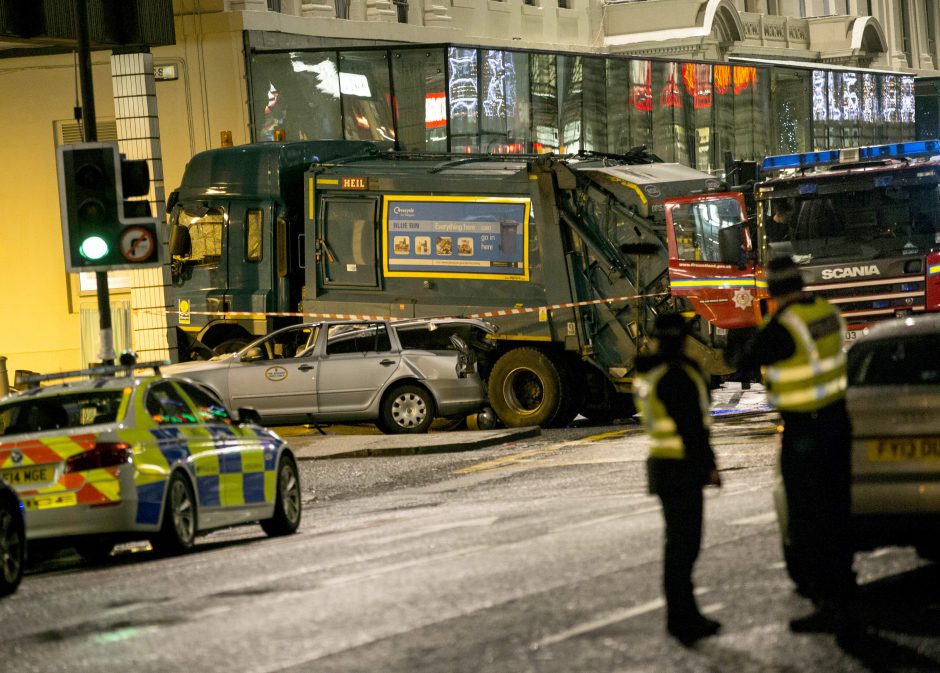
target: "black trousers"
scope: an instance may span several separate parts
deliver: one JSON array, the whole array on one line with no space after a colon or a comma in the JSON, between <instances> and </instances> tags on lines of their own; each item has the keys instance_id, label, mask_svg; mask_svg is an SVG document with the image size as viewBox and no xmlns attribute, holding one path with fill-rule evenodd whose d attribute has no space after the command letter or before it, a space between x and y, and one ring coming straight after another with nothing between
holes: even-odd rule
<instances>
[{"instance_id":1,"label":"black trousers","mask_svg":"<svg viewBox=\"0 0 940 673\"><path fill-rule=\"evenodd\" d=\"M662 503L665 526L663 581L664 592L667 605L667 622L670 627L697 620L700 614L694 598L692 575L694 566L700 551L703 527L703 496L701 486L690 484L683 487L661 488L657 493Z\"/></svg>"},{"instance_id":2,"label":"black trousers","mask_svg":"<svg viewBox=\"0 0 940 673\"><path fill-rule=\"evenodd\" d=\"M839 603L852 599L856 585L852 567L854 556L851 535L851 426L844 402L839 402L813 413L783 413L784 430L782 438L781 469L787 500L789 537L798 581L816 601Z\"/></svg>"}]
</instances>

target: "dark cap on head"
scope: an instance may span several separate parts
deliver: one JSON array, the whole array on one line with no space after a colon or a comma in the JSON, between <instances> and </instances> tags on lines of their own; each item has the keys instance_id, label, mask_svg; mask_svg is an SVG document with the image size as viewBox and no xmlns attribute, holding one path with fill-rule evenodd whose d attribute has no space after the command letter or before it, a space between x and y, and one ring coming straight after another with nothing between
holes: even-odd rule
<instances>
[{"instance_id":1,"label":"dark cap on head","mask_svg":"<svg viewBox=\"0 0 940 673\"><path fill-rule=\"evenodd\" d=\"M689 332L689 325L687 320L679 313L666 313L658 316L655 320L652 333L652 337L663 340L679 340L686 336Z\"/></svg>"},{"instance_id":2,"label":"dark cap on head","mask_svg":"<svg viewBox=\"0 0 940 673\"><path fill-rule=\"evenodd\" d=\"M782 256L772 259L767 266L767 277L768 289L772 297L779 297L803 290L803 280L799 268L790 256Z\"/></svg>"}]
</instances>

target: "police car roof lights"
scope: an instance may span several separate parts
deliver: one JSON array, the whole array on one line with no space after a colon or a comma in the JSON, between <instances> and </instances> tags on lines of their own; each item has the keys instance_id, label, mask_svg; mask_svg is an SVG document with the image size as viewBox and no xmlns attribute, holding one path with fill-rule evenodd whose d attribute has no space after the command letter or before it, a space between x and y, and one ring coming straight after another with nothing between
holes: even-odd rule
<instances>
[{"instance_id":1,"label":"police car roof lights","mask_svg":"<svg viewBox=\"0 0 940 673\"><path fill-rule=\"evenodd\" d=\"M107 365L77 370L28 376L19 381L28 389L38 388L40 383L74 378L99 377L119 374L130 377L136 370L152 369L156 375L160 374L159 368L170 364L169 360L147 362L112 365Z\"/></svg>"},{"instance_id":2,"label":"police car roof lights","mask_svg":"<svg viewBox=\"0 0 940 673\"><path fill-rule=\"evenodd\" d=\"M804 169L865 161L876 161L882 159L906 159L940 155L940 140L924 140L862 147L768 156L763 160L761 168L765 174L788 169Z\"/></svg>"}]
</instances>

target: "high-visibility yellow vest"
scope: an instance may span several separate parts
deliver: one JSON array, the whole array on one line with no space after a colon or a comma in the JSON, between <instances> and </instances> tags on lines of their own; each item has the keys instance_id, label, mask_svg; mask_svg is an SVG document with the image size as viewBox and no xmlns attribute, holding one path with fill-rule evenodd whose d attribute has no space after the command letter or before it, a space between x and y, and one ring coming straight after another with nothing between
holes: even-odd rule
<instances>
[{"instance_id":1,"label":"high-visibility yellow vest","mask_svg":"<svg viewBox=\"0 0 940 673\"><path fill-rule=\"evenodd\" d=\"M685 446L674 419L669 415L664 404L657 394L657 387L659 382L669 369L669 365L664 363L637 377L634 382L634 398L651 440L649 455L653 458L685 459ZM701 374L696 368L685 363L680 364L695 384L698 391L699 405L703 422L707 428L711 421L709 413L710 404L707 386Z\"/></svg>"},{"instance_id":2,"label":"high-visibility yellow vest","mask_svg":"<svg viewBox=\"0 0 940 673\"><path fill-rule=\"evenodd\" d=\"M808 412L820 409L844 397L847 383L846 357L842 347L842 338L845 328L844 321L836 309L820 297L815 297L812 304L798 302L789 305L777 316L777 320L790 334L796 346L795 353L789 358L764 367L763 374L770 404L783 411Z\"/></svg>"}]
</instances>

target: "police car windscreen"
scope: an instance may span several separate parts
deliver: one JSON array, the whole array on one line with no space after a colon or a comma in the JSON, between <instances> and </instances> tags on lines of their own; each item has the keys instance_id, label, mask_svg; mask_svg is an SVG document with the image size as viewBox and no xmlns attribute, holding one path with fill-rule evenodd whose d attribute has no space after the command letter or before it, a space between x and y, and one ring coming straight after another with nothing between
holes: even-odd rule
<instances>
[{"instance_id":1,"label":"police car windscreen","mask_svg":"<svg viewBox=\"0 0 940 673\"><path fill-rule=\"evenodd\" d=\"M0 436L59 429L67 430L116 421L124 393L120 390L97 390L77 392L45 397L30 397L26 399L14 399L0 406Z\"/></svg>"}]
</instances>

